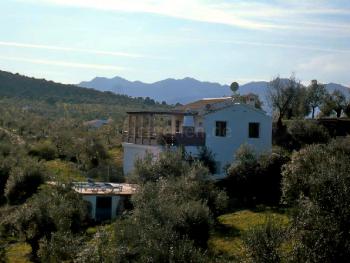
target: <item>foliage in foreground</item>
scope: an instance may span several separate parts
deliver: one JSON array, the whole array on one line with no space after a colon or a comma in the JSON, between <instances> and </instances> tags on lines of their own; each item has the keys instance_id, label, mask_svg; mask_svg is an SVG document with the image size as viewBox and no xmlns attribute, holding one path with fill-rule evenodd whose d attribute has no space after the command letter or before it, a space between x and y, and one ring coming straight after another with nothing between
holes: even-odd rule
<instances>
[{"instance_id":1,"label":"foliage in foreground","mask_svg":"<svg viewBox=\"0 0 350 263\"><path fill-rule=\"evenodd\" d=\"M80 196L68 187L54 186L44 186L40 191L29 199L26 203L10 212L7 216L2 218L1 224L5 227L5 231L28 243L32 249L32 259L37 261L40 243L45 244L46 240L57 240L58 234L51 236L57 232L62 233L69 232L73 234L77 234L81 232L88 217L88 209L87 205ZM41 255L45 255L44 249L49 249L48 245L41 247Z\"/></svg>"},{"instance_id":2,"label":"foliage in foreground","mask_svg":"<svg viewBox=\"0 0 350 263\"><path fill-rule=\"evenodd\" d=\"M289 155L280 149L274 149L273 153L268 153L258 156L254 149L247 145L243 145L237 150L235 158L237 160L229 167L227 172L228 176L218 184L228 191L227 192L230 198L231 204L234 207L253 207L259 204L272 205L278 205L281 197L281 182L282 178L281 171L282 166L289 161Z\"/></svg>"},{"instance_id":3,"label":"foliage in foreground","mask_svg":"<svg viewBox=\"0 0 350 263\"><path fill-rule=\"evenodd\" d=\"M295 212L293 216L292 227L296 244L293 249L294 262L346 262L350 257L350 228L349 224L350 218L350 137L333 141L328 145L313 145L305 148L298 152L294 153L290 164L286 165L283 174L283 196L286 203L295 207Z\"/></svg>"},{"instance_id":4,"label":"foliage in foreground","mask_svg":"<svg viewBox=\"0 0 350 263\"><path fill-rule=\"evenodd\" d=\"M164 153L157 162L147 159L139 161L133 179L138 181L140 185L138 193L132 197L133 210L116 223L114 238L108 243L114 254L114 262L209 262L209 256L206 252L209 234L214 222L214 216L222 212L225 207L226 197L224 193L218 190L208 178L208 171L198 163L190 165L185 161L181 159L181 153ZM96 239L94 243L100 243Z\"/></svg>"},{"instance_id":5,"label":"foliage in foreground","mask_svg":"<svg viewBox=\"0 0 350 263\"><path fill-rule=\"evenodd\" d=\"M269 218L266 223L262 225L258 225L253 227L243 235L243 243L245 248L246 248L248 259L255 263L275 263L282 262L283 258L283 254L281 250L281 246L286 239L286 229L280 224L275 219Z\"/></svg>"}]
</instances>

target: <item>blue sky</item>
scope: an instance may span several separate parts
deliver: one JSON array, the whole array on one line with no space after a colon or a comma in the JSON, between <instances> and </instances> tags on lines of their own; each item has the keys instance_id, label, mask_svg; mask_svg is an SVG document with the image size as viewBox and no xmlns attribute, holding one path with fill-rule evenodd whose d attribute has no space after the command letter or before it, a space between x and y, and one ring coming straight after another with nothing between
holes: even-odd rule
<instances>
[{"instance_id":1,"label":"blue sky","mask_svg":"<svg viewBox=\"0 0 350 263\"><path fill-rule=\"evenodd\" d=\"M314 79L327 83L332 81L350 86L350 1L300 0L248 0L106 0L0 0L0 69L66 83L76 83L98 76L112 77L117 75L132 80L151 82L170 77L181 78L188 76L202 80L228 83L235 81L242 83L257 80L269 80L278 74L287 78L293 71L304 83Z\"/></svg>"}]
</instances>

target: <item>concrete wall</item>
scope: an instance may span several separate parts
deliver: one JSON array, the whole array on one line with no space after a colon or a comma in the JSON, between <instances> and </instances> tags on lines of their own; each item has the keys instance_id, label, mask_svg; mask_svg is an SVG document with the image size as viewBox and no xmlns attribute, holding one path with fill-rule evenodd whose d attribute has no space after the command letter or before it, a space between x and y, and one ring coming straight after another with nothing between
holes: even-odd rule
<instances>
[{"instance_id":1,"label":"concrete wall","mask_svg":"<svg viewBox=\"0 0 350 263\"><path fill-rule=\"evenodd\" d=\"M124 143L122 144L123 148L123 167L124 175L128 174L133 170L135 161L140 158L144 158L147 153L150 153L156 157L160 154L159 153L163 150L163 146L142 145L130 143Z\"/></svg>"},{"instance_id":2,"label":"concrete wall","mask_svg":"<svg viewBox=\"0 0 350 263\"><path fill-rule=\"evenodd\" d=\"M117 215L117 211L118 207L120 204L121 197L119 196L112 196L112 202L111 217L113 219L115 219Z\"/></svg>"},{"instance_id":3,"label":"concrete wall","mask_svg":"<svg viewBox=\"0 0 350 263\"><path fill-rule=\"evenodd\" d=\"M218 177L224 176L222 168L227 164L232 163L236 151L242 144L246 143L253 146L257 152L271 151L272 145L272 121L271 117L258 110L255 109L249 106L239 104L235 104L231 106L205 115L204 122L204 126L206 134L206 146L215 154L215 158L220 164L221 171L218 173ZM227 125L227 132L226 137L219 137L215 135L216 121L226 121ZM260 123L260 138L249 138L249 122L255 122Z\"/></svg>"},{"instance_id":4,"label":"concrete wall","mask_svg":"<svg viewBox=\"0 0 350 263\"><path fill-rule=\"evenodd\" d=\"M119 207L121 198L120 196L113 195L115 196L111 196L111 202L112 200L111 207L111 219L115 219L117 215L118 205ZM98 196L92 195L83 195L83 199L87 201L91 204L91 215L90 213L91 218L96 219L96 197Z\"/></svg>"},{"instance_id":5,"label":"concrete wall","mask_svg":"<svg viewBox=\"0 0 350 263\"><path fill-rule=\"evenodd\" d=\"M91 204L91 209L90 214L91 218L95 219L96 211L96 196L92 195L83 195L83 199L87 201Z\"/></svg>"}]
</instances>

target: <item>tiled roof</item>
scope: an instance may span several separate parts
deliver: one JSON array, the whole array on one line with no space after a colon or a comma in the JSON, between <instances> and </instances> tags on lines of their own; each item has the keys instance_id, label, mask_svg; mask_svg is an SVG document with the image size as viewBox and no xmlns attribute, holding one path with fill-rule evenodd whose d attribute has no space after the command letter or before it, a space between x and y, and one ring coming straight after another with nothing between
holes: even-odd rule
<instances>
[{"instance_id":1,"label":"tiled roof","mask_svg":"<svg viewBox=\"0 0 350 263\"><path fill-rule=\"evenodd\" d=\"M205 98L188 104L177 107L178 110L199 110L203 108L207 105L215 104L216 103L223 102L229 99L231 99L231 97L223 97L219 98Z\"/></svg>"}]
</instances>

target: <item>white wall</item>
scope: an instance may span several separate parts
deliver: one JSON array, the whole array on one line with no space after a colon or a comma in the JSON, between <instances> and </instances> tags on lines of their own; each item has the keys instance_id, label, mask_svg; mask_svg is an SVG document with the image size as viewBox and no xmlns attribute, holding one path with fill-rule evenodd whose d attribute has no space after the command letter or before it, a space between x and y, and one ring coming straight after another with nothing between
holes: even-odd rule
<instances>
[{"instance_id":1,"label":"white wall","mask_svg":"<svg viewBox=\"0 0 350 263\"><path fill-rule=\"evenodd\" d=\"M272 145L272 119L264 113L249 106L240 104L235 104L231 106L205 115L204 124L206 135L206 145L215 155L216 160L221 163L220 167L221 169L227 164L232 163L235 151L243 144L246 143L252 145L257 152L271 151ZM227 132L226 137L219 137L215 136L216 121L227 121ZM249 122L255 122L260 123L260 138L249 138ZM219 174L224 175L222 170Z\"/></svg>"},{"instance_id":2,"label":"white wall","mask_svg":"<svg viewBox=\"0 0 350 263\"><path fill-rule=\"evenodd\" d=\"M94 195L83 195L83 199L87 201L91 204L91 215L90 213L91 218L95 219L96 213L96 196Z\"/></svg>"},{"instance_id":3,"label":"white wall","mask_svg":"<svg viewBox=\"0 0 350 263\"><path fill-rule=\"evenodd\" d=\"M135 161L140 158L144 158L147 153L152 153L156 158L163 149L164 148L162 146L142 145L130 143L124 143L122 144L123 148L123 167L124 175L128 174L133 170Z\"/></svg>"}]
</instances>

